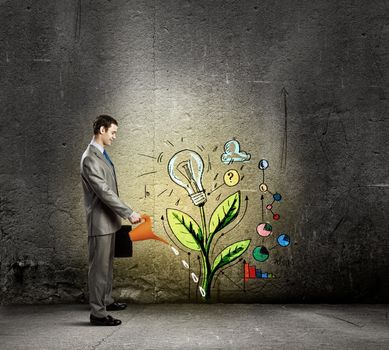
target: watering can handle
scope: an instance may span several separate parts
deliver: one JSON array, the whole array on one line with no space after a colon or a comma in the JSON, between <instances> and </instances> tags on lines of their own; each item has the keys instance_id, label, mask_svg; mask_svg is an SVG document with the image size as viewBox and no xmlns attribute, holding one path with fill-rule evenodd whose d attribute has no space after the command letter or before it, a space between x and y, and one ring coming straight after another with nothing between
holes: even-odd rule
<instances>
[{"instance_id":1,"label":"watering can handle","mask_svg":"<svg viewBox=\"0 0 389 350\"><path fill-rule=\"evenodd\" d=\"M142 222L141 220L140 224L144 222L150 222L151 220L150 216L149 216L146 214L141 214L141 216Z\"/></svg>"}]
</instances>

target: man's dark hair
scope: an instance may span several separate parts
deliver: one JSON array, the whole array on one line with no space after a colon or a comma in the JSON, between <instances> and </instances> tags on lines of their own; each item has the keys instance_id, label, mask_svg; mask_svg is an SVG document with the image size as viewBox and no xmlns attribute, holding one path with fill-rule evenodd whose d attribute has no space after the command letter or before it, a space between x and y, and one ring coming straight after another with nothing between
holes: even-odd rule
<instances>
[{"instance_id":1,"label":"man's dark hair","mask_svg":"<svg viewBox=\"0 0 389 350\"><path fill-rule=\"evenodd\" d=\"M95 135L96 135L100 132L100 128L103 126L106 131L111 125L112 124L116 124L114 125L118 126L118 122L112 117L108 115L99 115L95 120L93 124L93 130Z\"/></svg>"}]
</instances>

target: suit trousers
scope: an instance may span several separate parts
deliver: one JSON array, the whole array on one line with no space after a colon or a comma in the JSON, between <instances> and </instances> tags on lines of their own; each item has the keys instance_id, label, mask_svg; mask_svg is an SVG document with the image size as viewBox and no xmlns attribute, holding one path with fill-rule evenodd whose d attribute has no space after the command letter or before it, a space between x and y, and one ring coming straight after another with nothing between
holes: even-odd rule
<instances>
[{"instance_id":1,"label":"suit trousers","mask_svg":"<svg viewBox=\"0 0 389 350\"><path fill-rule=\"evenodd\" d=\"M88 236L89 260L88 282L89 290L89 301L92 315L98 317L106 317L107 315L106 306L114 302L112 295L113 264L115 245L115 233L111 234L96 236Z\"/></svg>"}]
</instances>

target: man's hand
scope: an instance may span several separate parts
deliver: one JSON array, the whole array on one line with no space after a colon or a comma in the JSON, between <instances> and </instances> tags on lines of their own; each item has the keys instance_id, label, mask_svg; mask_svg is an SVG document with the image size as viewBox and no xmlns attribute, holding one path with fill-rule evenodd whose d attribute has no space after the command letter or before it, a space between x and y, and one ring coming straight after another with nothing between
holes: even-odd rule
<instances>
[{"instance_id":1,"label":"man's hand","mask_svg":"<svg viewBox=\"0 0 389 350\"><path fill-rule=\"evenodd\" d=\"M136 224L141 222L141 215L134 211L129 218L129 220L132 224Z\"/></svg>"}]
</instances>

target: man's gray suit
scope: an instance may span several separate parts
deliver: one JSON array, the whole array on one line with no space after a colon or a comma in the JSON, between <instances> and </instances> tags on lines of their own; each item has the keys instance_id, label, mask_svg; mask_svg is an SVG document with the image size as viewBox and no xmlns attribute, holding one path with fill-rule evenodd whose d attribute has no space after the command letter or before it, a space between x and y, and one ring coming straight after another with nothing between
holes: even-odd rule
<instances>
[{"instance_id":1,"label":"man's gray suit","mask_svg":"<svg viewBox=\"0 0 389 350\"><path fill-rule=\"evenodd\" d=\"M121 226L121 218L128 219L134 211L125 204L119 199L115 171L113 167L98 148L90 144L84 153L81 160L81 173L87 221L88 233L89 259L89 267L88 280L91 310L91 314L97 317L107 317L106 306L114 302L111 295L112 289L112 278L115 240L115 233Z\"/></svg>"}]
</instances>

